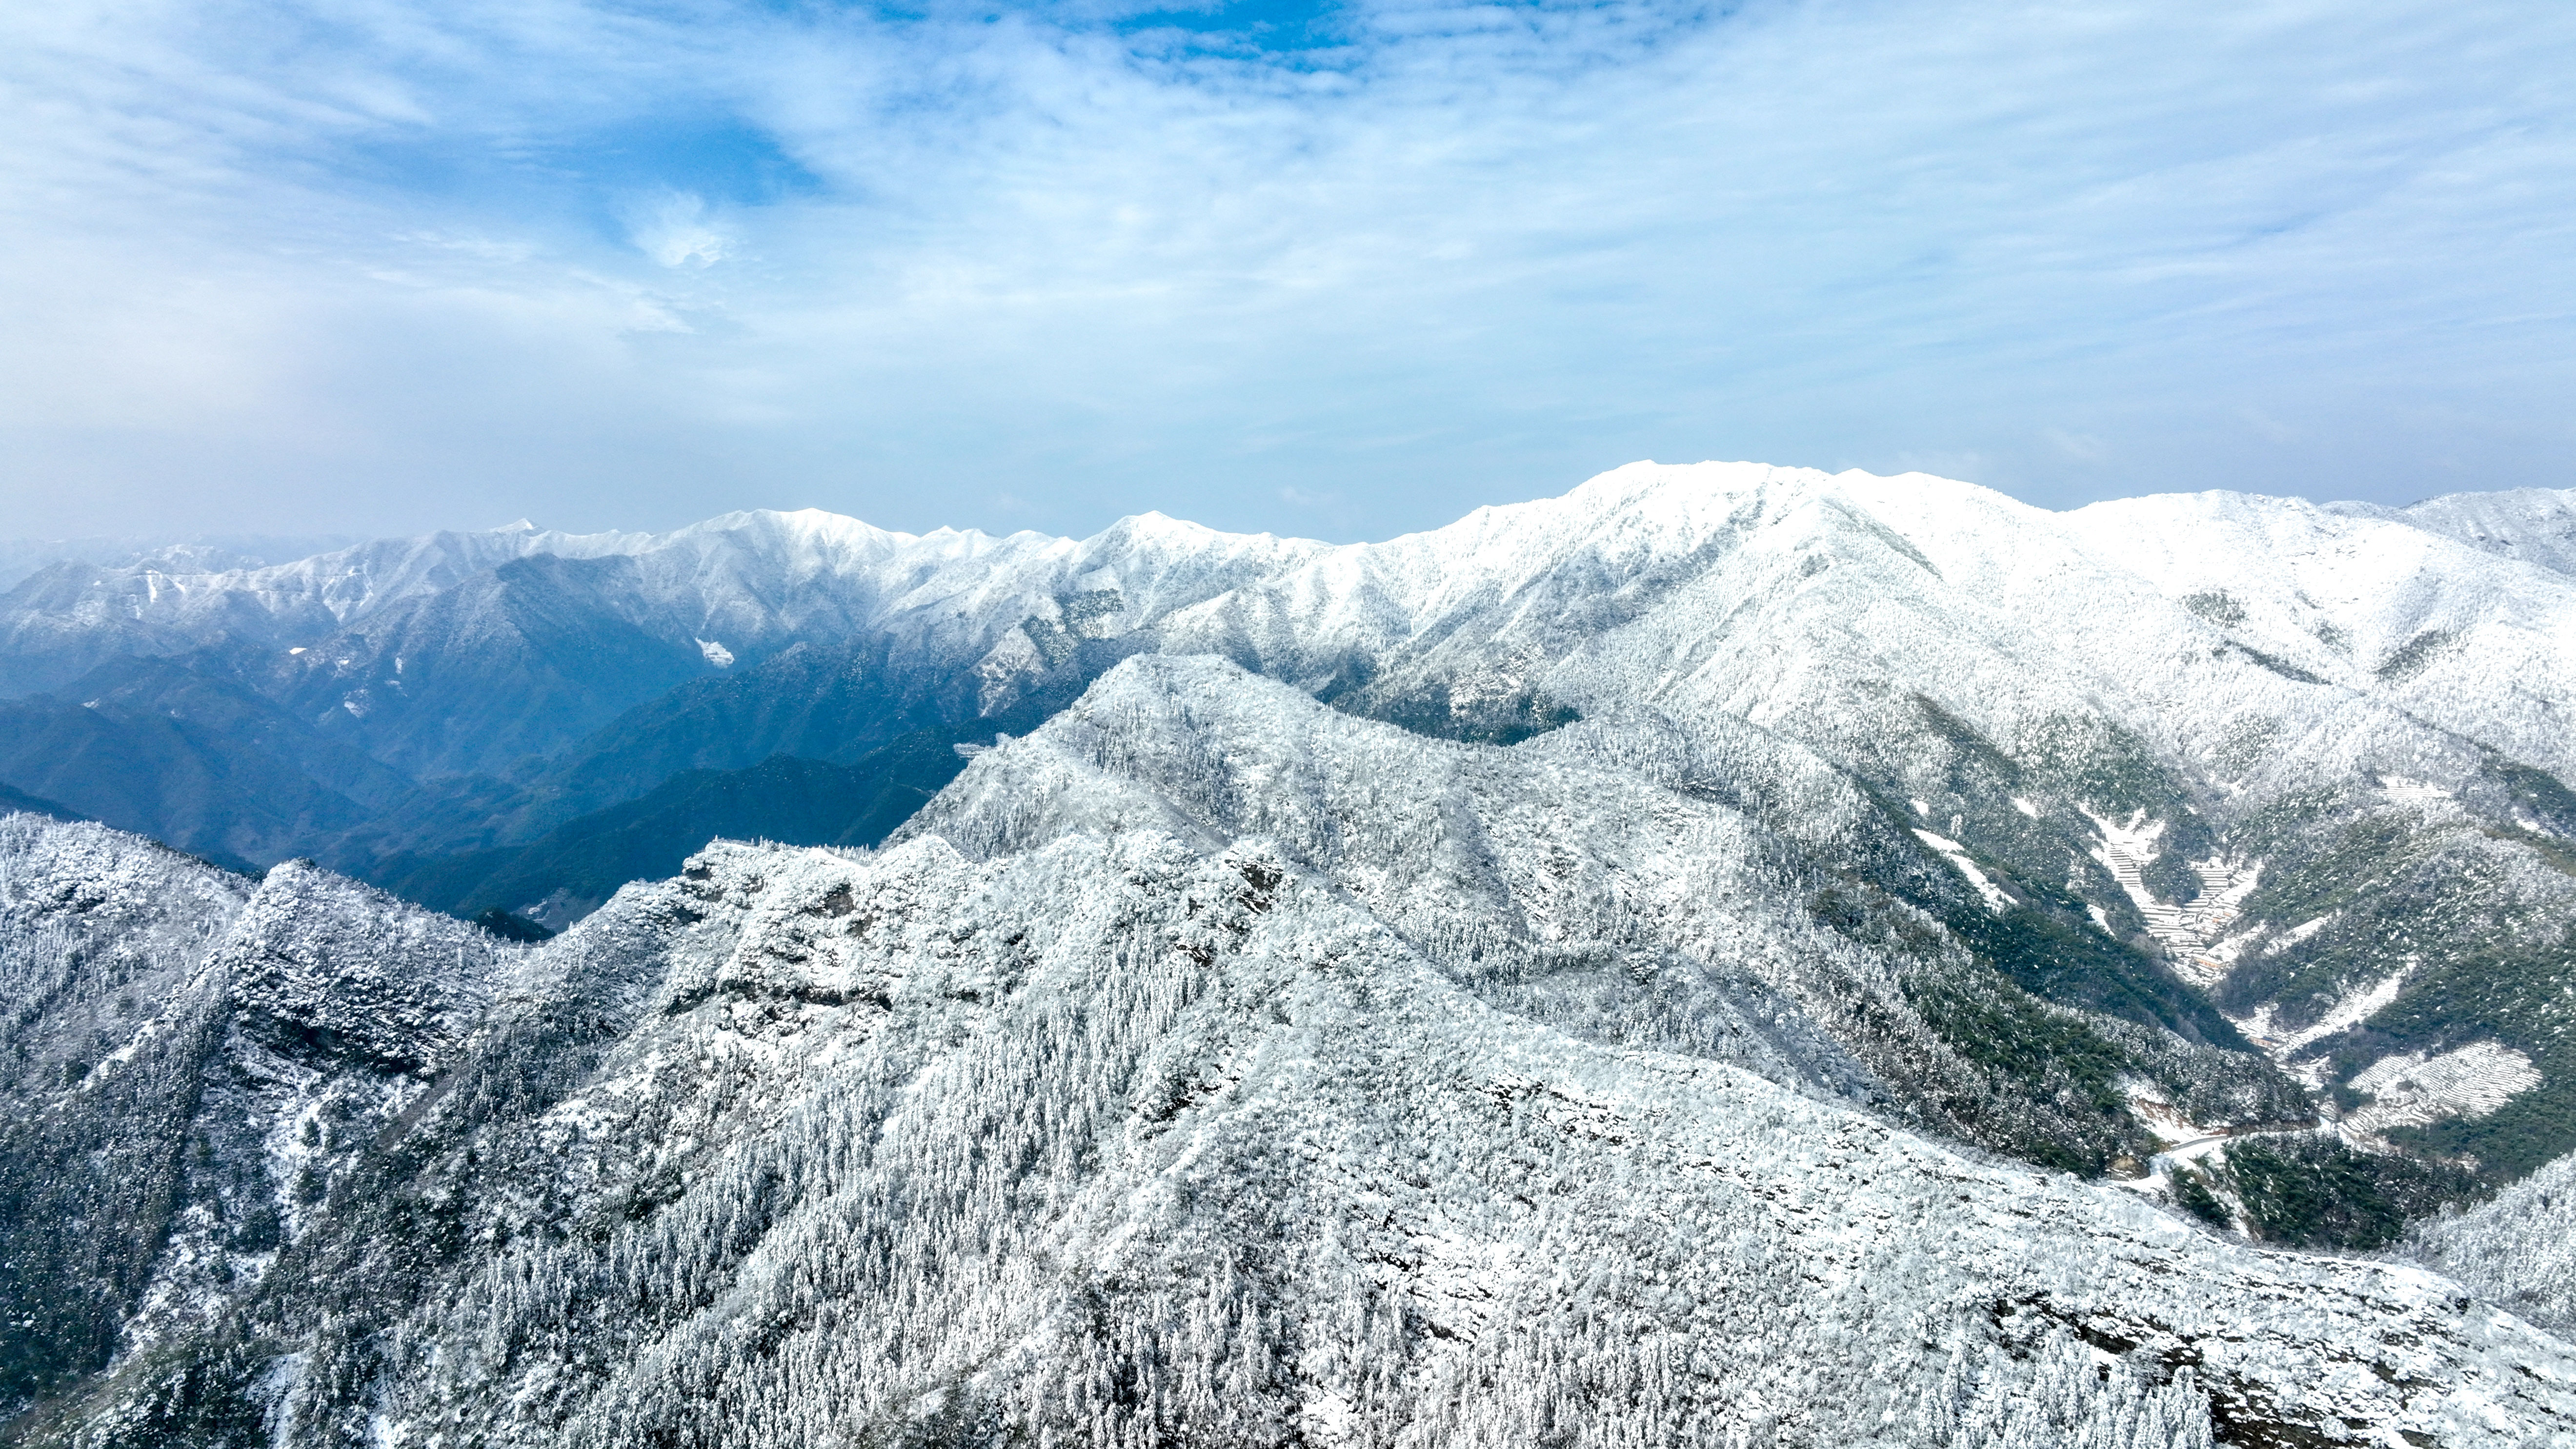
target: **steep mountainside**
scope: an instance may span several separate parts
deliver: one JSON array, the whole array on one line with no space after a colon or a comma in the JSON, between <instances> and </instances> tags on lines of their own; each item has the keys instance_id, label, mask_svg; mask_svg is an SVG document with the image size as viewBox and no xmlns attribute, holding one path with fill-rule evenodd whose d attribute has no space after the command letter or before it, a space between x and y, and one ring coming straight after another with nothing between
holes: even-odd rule
<instances>
[{"instance_id":1,"label":"steep mountainside","mask_svg":"<svg viewBox=\"0 0 2576 1449\"><path fill-rule=\"evenodd\" d=\"M2576 1352L2426 1271L2233 1246L2115 1189L1969 1157L1706 1057L1589 1042L1485 999L1350 892L1259 839L1223 840L1205 824L1071 830L975 860L929 831L881 853L720 846L525 956L448 940L365 892L301 869L259 888L94 829L20 820L0 832L7 908L33 920L96 896L72 956L0 937L7 969L148 957L169 977L132 1009L88 988L19 1015L20 1041L141 1041L129 1056L27 1078L26 1115L68 1138L150 1144L169 1168L170 1250L133 1273L111 1367L12 1425L22 1442L116 1444L1057 1442L1899 1445L2536 1444L2576 1435ZM103 1087L161 1081L159 1063L205 1062L210 1088L191 1114ZM1021 740L981 757L970 776L1061 770L1066 746ZM1187 778L1146 731L1123 753L1145 776ZM381 1026L339 1036L345 991ZM189 1031L157 1026L160 1001L193 1003ZM29 1218L47 1252L69 1236Z\"/></svg>"},{"instance_id":2,"label":"steep mountainside","mask_svg":"<svg viewBox=\"0 0 2576 1449\"><path fill-rule=\"evenodd\" d=\"M1826 1091L1846 1068L1752 1030L1778 994L1859 1074L1850 1089L1918 1122L2045 1163L2126 1173L2217 1221L2284 1243L2382 1247L2439 1204L2478 1197L2576 1145L2576 733L2576 578L2552 564L2569 502L2562 494L2468 495L2390 511L2228 494L2169 495L2052 514L1960 482L1718 464L1635 466L1418 536L1350 546L1228 535L1148 514L1086 540L891 533L823 514L735 514L668 534L553 535L521 530L366 545L280 567L198 572L63 565L0 599L0 678L47 742L0 758L0 784L229 860L261 865L301 853L468 915L496 906L567 922L624 878L659 874L713 833L860 844L943 777L943 759L880 768L899 741L1037 740L1006 789L973 770L920 823L999 850L1100 817L1221 834L1250 819L1488 1000L1600 1040L1717 1051L1634 1025L1659 992L1695 999L1755 1068ZM1069 726L1124 698L1165 759L1203 759L1188 778L1139 773ZM1282 690L1120 667L1147 655L1218 657L1329 707L1290 727ZM1635 902L1688 897L1714 857L1748 881L1740 927ZM73 698L74 669L151 672L152 689ZM1595 842L1565 827L1599 798L1641 816ZM1429 820L1492 837L1457 858L1420 847ZM1546 956L1571 910L1606 957ZM1505 931L1523 957L1481 979L1482 931ZM1532 895L1540 859L1577 884ZM1335 714L1403 727L1353 736ZM1368 892L1410 880L1411 904Z\"/></svg>"},{"instance_id":3,"label":"steep mountainside","mask_svg":"<svg viewBox=\"0 0 2576 1449\"><path fill-rule=\"evenodd\" d=\"M1783 1082L1885 1102L1916 1120L2041 1161L2098 1173L2116 1158L2152 1156L2157 1140L2132 1113L2122 1083L2147 1081L2202 1122L2249 1126L2303 1117L2306 1104L2208 1005L2153 962L2110 946L2087 953L2080 932L2036 903L2003 918L1903 823L1796 746L1744 725L1697 736L1653 715L1590 720L1515 750L1437 741L1337 715L1298 693L1210 659L1138 659L1123 665L1033 736L982 758L901 833L937 834L976 857L1015 853L1072 831L1163 830L1213 844L1253 836L1352 895L1421 954L1496 1005L1595 1039L1718 1057ZM1998 968L2030 964L2013 950L2063 952L2055 964L2132 1017L2048 1008Z\"/></svg>"},{"instance_id":4,"label":"steep mountainside","mask_svg":"<svg viewBox=\"0 0 2576 1449\"><path fill-rule=\"evenodd\" d=\"M492 909L518 914L550 929L559 929L595 909L627 881L670 877L712 837L759 838L790 844L875 846L964 768L951 731L928 729L904 736L846 765L782 754L738 771L688 770L670 777L644 795L573 819L525 845L426 857L397 856L377 864L377 880L405 897L472 918Z\"/></svg>"},{"instance_id":5,"label":"steep mountainside","mask_svg":"<svg viewBox=\"0 0 2576 1449\"><path fill-rule=\"evenodd\" d=\"M2469 1285L2523 1317L2563 1335L2576 1332L2576 1155L2556 1161L2466 1213L2446 1216L2421 1228L2408 1247L2416 1257Z\"/></svg>"},{"instance_id":6,"label":"steep mountainside","mask_svg":"<svg viewBox=\"0 0 2576 1449\"><path fill-rule=\"evenodd\" d=\"M2381 510L2366 505L2334 504L2336 511L2392 517L2495 554L2566 573L2576 573L2576 490L2521 489L2502 492L2446 495L2397 510Z\"/></svg>"},{"instance_id":7,"label":"steep mountainside","mask_svg":"<svg viewBox=\"0 0 2576 1449\"><path fill-rule=\"evenodd\" d=\"M234 864L276 860L309 843L359 826L413 793L403 774L317 731L293 713L243 685L198 673L167 659L111 658L77 680L64 696L0 700L0 774L31 795L58 800L81 815L152 834L172 845Z\"/></svg>"},{"instance_id":8,"label":"steep mountainside","mask_svg":"<svg viewBox=\"0 0 2576 1449\"><path fill-rule=\"evenodd\" d=\"M112 1358L222 1325L229 1301L261 1278L300 1229L324 1210L333 1173L364 1154L382 1127L421 1099L488 1004L511 951L472 926L420 911L308 866L279 867L258 884L103 827L14 815L0 818L0 972L9 1005L0 1067L0 1355L0 1398L15 1404L73 1389Z\"/></svg>"},{"instance_id":9,"label":"steep mountainside","mask_svg":"<svg viewBox=\"0 0 2576 1449\"><path fill-rule=\"evenodd\" d=\"M81 669L78 691L21 696L9 785L250 862L309 847L453 910L539 909L568 933L524 948L295 861L250 880L107 830L13 815L0 830L0 978L9 982L0 1360L16 1442L94 1444L671 1443L2294 1445L2576 1441L2576 1380L2554 1239L2576 1127L2576 798L2562 713L2576 684L2576 581L2538 560L2548 500L2449 501L2426 518L2221 494L2134 500L2058 516L1942 480L1643 465L1421 536L1338 549L1133 519L1095 540L907 538L816 515L740 515L667 536L473 535L229 575L41 574L10 597L0 665ZM2436 1271L2283 1246L2397 1247ZM717 844L717 831L844 848Z\"/></svg>"}]
</instances>

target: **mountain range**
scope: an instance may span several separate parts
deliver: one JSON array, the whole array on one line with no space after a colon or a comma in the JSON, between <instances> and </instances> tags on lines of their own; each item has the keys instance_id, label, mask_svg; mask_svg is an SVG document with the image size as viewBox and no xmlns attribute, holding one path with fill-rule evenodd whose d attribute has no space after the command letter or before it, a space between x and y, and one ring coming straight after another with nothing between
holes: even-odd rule
<instances>
[{"instance_id":1,"label":"mountain range","mask_svg":"<svg viewBox=\"0 0 2576 1449\"><path fill-rule=\"evenodd\" d=\"M2576 492L2459 495L2400 510L2232 494L2164 495L2051 514L1962 482L1734 465L1636 465L1419 536L1341 547L1134 517L1089 540L890 533L826 513L737 513L670 534L445 533L249 567L56 561L0 596L0 960L12 992L0 1382L24 1442L2281 1444L2554 1442L2576 1434L2564 1181L2576 1142L2576 701Z\"/></svg>"}]
</instances>

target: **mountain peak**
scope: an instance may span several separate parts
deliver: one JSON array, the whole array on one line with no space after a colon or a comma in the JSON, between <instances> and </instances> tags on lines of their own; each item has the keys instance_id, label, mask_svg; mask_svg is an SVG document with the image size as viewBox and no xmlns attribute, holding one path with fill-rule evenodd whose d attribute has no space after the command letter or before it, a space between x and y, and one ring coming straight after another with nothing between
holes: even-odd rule
<instances>
[{"instance_id":1,"label":"mountain peak","mask_svg":"<svg viewBox=\"0 0 2576 1449\"><path fill-rule=\"evenodd\" d=\"M0 816L0 978L24 984L0 1036L0 1397L106 1449L250 1432L291 1449L373 1438L583 1445L1206 1441L1209 1445L2044 1444L2556 1443L2576 1428L2576 1353L2473 1298L2488 1291L2570 1322L2559 1175L2442 1235L2473 1285L2307 1247L2418 1254L2409 1227L2576 1146L2569 842L2576 842L2576 581L2531 566L2563 527L2550 498L2471 500L2444 524L2216 493L2057 513L1933 475L1644 461L1403 539L1336 546L1134 514L1087 538L890 533L823 509L735 512L663 533L444 532L222 577L110 568L23 585L0 613L0 657L79 687L0 700L0 802L54 803L248 863L308 854L251 883L97 827Z\"/></svg>"}]
</instances>

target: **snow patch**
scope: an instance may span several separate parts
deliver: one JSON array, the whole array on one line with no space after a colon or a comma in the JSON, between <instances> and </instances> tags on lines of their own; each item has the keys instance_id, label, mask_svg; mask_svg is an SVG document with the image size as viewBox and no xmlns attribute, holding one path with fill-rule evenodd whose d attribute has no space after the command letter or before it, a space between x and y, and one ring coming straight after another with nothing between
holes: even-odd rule
<instances>
[{"instance_id":1,"label":"snow patch","mask_svg":"<svg viewBox=\"0 0 2576 1449\"><path fill-rule=\"evenodd\" d=\"M2297 925L2275 935L2269 923L2259 923L2249 929L2225 937L2209 948L2205 956L2223 974L2249 955L2259 958L2272 957L2312 937L2340 916L2339 910Z\"/></svg>"},{"instance_id":2,"label":"snow patch","mask_svg":"<svg viewBox=\"0 0 2576 1449\"><path fill-rule=\"evenodd\" d=\"M1963 874L1979 892L1989 909L1998 914L2004 913L2010 903L2009 896L1972 861L1959 843L1929 831L1917 828L1912 832Z\"/></svg>"},{"instance_id":3,"label":"snow patch","mask_svg":"<svg viewBox=\"0 0 2576 1449\"><path fill-rule=\"evenodd\" d=\"M2250 929L2223 937L2204 953L2222 972L2231 969L2242 957L2246 950L2261 943L2270 930L2268 924L2258 924Z\"/></svg>"},{"instance_id":4,"label":"snow patch","mask_svg":"<svg viewBox=\"0 0 2576 1449\"><path fill-rule=\"evenodd\" d=\"M2277 939L2264 946L2262 954L2270 956L2303 942L2312 937L2339 917L2342 912L2336 911L2290 928Z\"/></svg>"},{"instance_id":5,"label":"snow patch","mask_svg":"<svg viewBox=\"0 0 2576 1449\"><path fill-rule=\"evenodd\" d=\"M2133 1078L2120 1083L2135 1116L2169 1148L2178 1147L2218 1135L2209 1128L2194 1123L2153 1083Z\"/></svg>"},{"instance_id":6,"label":"snow patch","mask_svg":"<svg viewBox=\"0 0 2576 1449\"><path fill-rule=\"evenodd\" d=\"M2423 804L2452 801L2455 797L2452 793L2425 782L2401 775L2381 774L2378 779L2383 791L2392 801Z\"/></svg>"},{"instance_id":7,"label":"snow patch","mask_svg":"<svg viewBox=\"0 0 2576 1449\"><path fill-rule=\"evenodd\" d=\"M2327 1012L2307 1027L2285 1032L2272 1025L2278 1003L2267 1003L2248 1016L2235 1021L2246 1037L2278 1059L2314 1042L2369 1019L2392 1002L2414 970L2412 964L2368 986L2347 991Z\"/></svg>"},{"instance_id":8,"label":"snow patch","mask_svg":"<svg viewBox=\"0 0 2576 1449\"><path fill-rule=\"evenodd\" d=\"M2168 949L2179 972L2197 984L2211 985L2224 976L2235 958L2211 950L2241 914L2243 903L2259 885L2263 864L2214 855L2190 865L2200 884L2200 894L2188 904L2176 905L2159 901L2145 885L2142 871L2160 855L2156 845L2167 825L2136 810L2125 823L2116 823L2086 807L2078 807L2096 828L2101 842L2089 853L2112 874L2144 919L2151 934Z\"/></svg>"},{"instance_id":9,"label":"snow patch","mask_svg":"<svg viewBox=\"0 0 2576 1449\"><path fill-rule=\"evenodd\" d=\"M1004 634L972 671L980 684L979 707L986 716L997 713L1016 696L1015 683L1021 676L1038 672L1045 667L1045 658L1022 627L1014 626Z\"/></svg>"},{"instance_id":10,"label":"snow patch","mask_svg":"<svg viewBox=\"0 0 2576 1449\"><path fill-rule=\"evenodd\" d=\"M2376 1100L2344 1117L2340 1125L2347 1136L2376 1137L2393 1128L2425 1125L2440 1119L2484 1117L2513 1097L2540 1085L2543 1078L2523 1052L2494 1042L2478 1042L2434 1056L2417 1053L2384 1058L2351 1078L2348 1085Z\"/></svg>"}]
</instances>

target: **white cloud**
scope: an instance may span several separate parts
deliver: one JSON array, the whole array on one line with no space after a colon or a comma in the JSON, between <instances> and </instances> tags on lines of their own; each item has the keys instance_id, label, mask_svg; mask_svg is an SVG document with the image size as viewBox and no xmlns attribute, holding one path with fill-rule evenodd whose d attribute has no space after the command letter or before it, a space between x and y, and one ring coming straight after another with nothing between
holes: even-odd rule
<instances>
[{"instance_id":1,"label":"white cloud","mask_svg":"<svg viewBox=\"0 0 2576 1449\"><path fill-rule=\"evenodd\" d=\"M1759 1L1741 9L1363 4L1342 47L1294 65L1010 13L894 24L843 11L597 9L553 0L438 7L378 0L323 11L21 8L0 24L0 120L46 142L0 153L0 441L14 462L0 500L39 529L220 496L229 515L365 529L442 522L456 505L648 524L793 495L909 527L981 522L960 499L1026 497L1032 525L1076 529L1150 506L1239 527L1313 527L1314 499L1348 532L1390 534L1637 457L1741 456L1890 470L1935 457L2047 504L2155 487L2256 486L2409 497L2447 487L2564 482L2576 275L2575 11L2543 3L2033 5Z\"/></svg>"},{"instance_id":2,"label":"white cloud","mask_svg":"<svg viewBox=\"0 0 2576 1449\"><path fill-rule=\"evenodd\" d=\"M2069 459L2082 463L2099 463L2110 459L2112 450L2102 439L2088 434L2055 428L2042 429L2042 436Z\"/></svg>"},{"instance_id":3,"label":"white cloud","mask_svg":"<svg viewBox=\"0 0 2576 1449\"><path fill-rule=\"evenodd\" d=\"M633 206L628 219L629 237L637 249L664 268L707 267L724 260L737 241L732 233L712 220L704 199L694 194L667 191Z\"/></svg>"}]
</instances>

